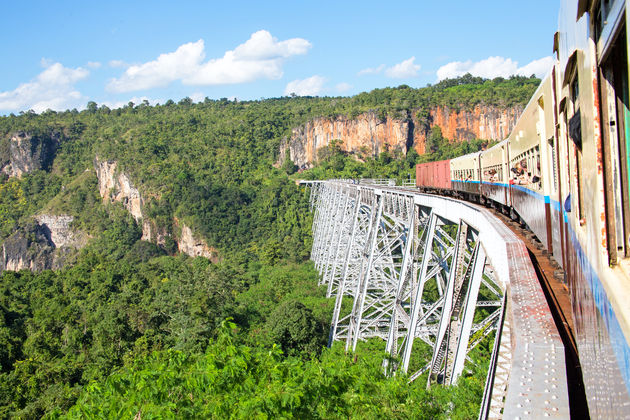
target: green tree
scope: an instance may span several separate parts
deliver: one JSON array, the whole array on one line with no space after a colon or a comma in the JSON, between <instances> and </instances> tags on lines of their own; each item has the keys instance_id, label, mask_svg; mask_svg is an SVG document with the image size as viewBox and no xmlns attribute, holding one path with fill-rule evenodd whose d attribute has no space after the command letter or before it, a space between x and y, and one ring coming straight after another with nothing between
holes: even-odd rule
<instances>
[{"instance_id":1,"label":"green tree","mask_svg":"<svg viewBox=\"0 0 630 420\"><path fill-rule=\"evenodd\" d=\"M285 301L276 308L272 313L267 322L267 328L270 338L274 343L278 343L286 354L293 355L303 353L313 355L318 354L324 344L323 326L317 320L313 315L311 310L306 307L299 301Z\"/></svg>"}]
</instances>

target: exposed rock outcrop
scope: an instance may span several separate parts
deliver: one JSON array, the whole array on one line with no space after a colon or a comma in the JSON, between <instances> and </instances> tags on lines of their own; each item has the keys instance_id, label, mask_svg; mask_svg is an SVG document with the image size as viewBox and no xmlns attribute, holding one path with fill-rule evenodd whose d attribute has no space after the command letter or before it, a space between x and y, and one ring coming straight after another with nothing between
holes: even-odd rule
<instances>
[{"instance_id":1,"label":"exposed rock outcrop","mask_svg":"<svg viewBox=\"0 0 630 420\"><path fill-rule=\"evenodd\" d=\"M218 260L218 253L216 249L210 247L202 240L196 239L193 235L192 231L187 225L182 225L181 231L181 235L178 242L178 250L190 256L201 256L207 258L216 263Z\"/></svg>"},{"instance_id":2,"label":"exposed rock outcrop","mask_svg":"<svg viewBox=\"0 0 630 420\"><path fill-rule=\"evenodd\" d=\"M20 177L25 173L31 172L38 169L48 170L52 164L57 149L61 140L61 134L57 132L52 132L47 135L33 135L29 133L20 131L11 135L8 141L4 140L3 146L0 150L0 164L2 172L6 173L11 177Z\"/></svg>"},{"instance_id":3,"label":"exposed rock outcrop","mask_svg":"<svg viewBox=\"0 0 630 420\"><path fill-rule=\"evenodd\" d=\"M428 124L417 121L417 115L414 115L414 122L416 129L414 135L414 145L423 145L422 152L424 152L424 145L431 128L438 125L441 129L444 138L461 142L477 138L487 140L503 140L507 137L515 125L523 110L522 105L508 108L500 108L483 105L478 105L470 110L457 110L446 107L438 107L430 110ZM420 154L420 149L416 149Z\"/></svg>"},{"instance_id":4,"label":"exposed rock outcrop","mask_svg":"<svg viewBox=\"0 0 630 420\"><path fill-rule=\"evenodd\" d=\"M318 150L330 144L331 140L341 140L341 148L350 153L360 156L365 153L374 157L384 150L399 150L404 154L411 146L420 154L424 154L426 141L432 127L439 126L444 137L450 140L460 142L473 139L502 140L507 136L516 123L522 111L522 107L500 108L482 105L478 105L469 110L458 110L440 106L429 110L421 121L417 111L412 112L410 117L403 119L394 119L390 117L382 119L373 112L364 113L352 119L342 116L334 118L316 118L293 130L291 137L281 145L279 163L282 164L288 156L300 168L310 168L318 158Z\"/></svg>"},{"instance_id":5,"label":"exposed rock outcrop","mask_svg":"<svg viewBox=\"0 0 630 420\"><path fill-rule=\"evenodd\" d=\"M81 232L74 232L70 225L73 219L71 216L63 215L59 216L49 215L41 215L36 217L34 222L21 227L3 242L1 248L0 271L9 270L18 271L22 269L27 269L36 272L48 269L58 269L62 267L68 256L78 249L82 248L87 242L87 235Z\"/></svg>"},{"instance_id":6,"label":"exposed rock outcrop","mask_svg":"<svg viewBox=\"0 0 630 420\"><path fill-rule=\"evenodd\" d=\"M99 183L99 191L101 196L105 202L113 201L120 202L131 214L139 224L142 220L142 213L143 199L138 189L133 186L128 176L123 172L117 170L118 162L102 161L97 157L94 162L96 172Z\"/></svg>"},{"instance_id":7,"label":"exposed rock outcrop","mask_svg":"<svg viewBox=\"0 0 630 420\"><path fill-rule=\"evenodd\" d=\"M55 248L68 247L79 249L87 244L87 235L83 232L76 232L72 229L71 224L74 219L72 216L66 215L58 215L60 216L44 214L35 217L35 219L47 237L49 241Z\"/></svg>"},{"instance_id":8,"label":"exposed rock outcrop","mask_svg":"<svg viewBox=\"0 0 630 420\"><path fill-rule=\"evenodd\" d=\"M373 112L361 114L355 120L340 116L334 119L324 118L317 118L308 122L303 126L293 129L292 135L289 141L281 150L281 161L284 161L287 146L292 161L300 168L308 166L318 160L317 150L330 144L331 140L338 139L342 140L342 149L351 153L365 153L375 156L387 148L391 150L399 149L406 154L410 131L408 123L388 117L383 121Z\"/></svg>"},{"instance_id":9,"label":"exposed rock outcrop","mask_svg":"<svg viewBox=\"0 0 630 420\"><path fill-rule=\"evenodd\" d=\"M214 262L219 261L218 251L208 245L201 239L195 238L191 229L185 225L181 224L181 233L179 238L172 238L168 226L157 226L150 220L143 217L144 200L138 189L134 187L128 176L123 172L118 170L118 162L101 160L97 157L94 161L95 168L99 183L99 192L105 202L113 201L122 203L138 223L142 225L142 239L164 246L169 238L175 239L179 251L193 257L202 256L207 258ZM177 219L173 223L178 224Z\"/></svg>"}]
</instances>

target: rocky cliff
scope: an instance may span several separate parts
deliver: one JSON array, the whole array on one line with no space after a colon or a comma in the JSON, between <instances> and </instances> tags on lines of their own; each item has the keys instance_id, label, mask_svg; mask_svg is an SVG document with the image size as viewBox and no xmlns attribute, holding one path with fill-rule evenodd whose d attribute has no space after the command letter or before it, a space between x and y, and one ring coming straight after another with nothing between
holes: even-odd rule
<instances>
[{"instance_id":1,"label":"rocky cliff","mask_svg":"<svg viewBox=\"0 0 630 420\"><path fill-rule=\"evenodd\" d=\"M515 125L523 110L522 106L507 108L500 108L482 105L478 105L470 110L456 110L445 107L434 108L429 111L428 123L420 124L414 115L414 122L419 129L415 130L414 137L414 144L424 146L428 134L433 126L440 126L444 138L460 142L473 139L496 140L502 140L507 137Z\"/></svg>"},{"instance_id":2,"label":"rocky cliff","mask_svg":"<svg viewBox=\"0 0 630 420\"><path fill-rule=\"evenodd\" d=\"M506 137L514 126L522 111L522 107L502 108L478 105L470 110L459 110L443 107L432 108L421 118L417 111L411 112L411 116L405 119L381 118L372 112L364 113L353 119L342 116L333 119L327 118L316 118L293 130L290 138L281 144L280 157L280 164L288 157L300 168L309 168L317 159L317 151L321 148L329 145L331 140L339 139L343 150L356 155L366 154L374 156L385 150L399 150L404 154L411 146L420 154L424 154L426 139L432 127L439 126L444 137L450 140L460 142L474 139L501 140Z\"/></svg>"},{"instance_id":3,"label":"rocky cliff","mask_svg":"<svg viewBox=\"0 0 630 420\"><path fill-rule=\"evenodd\" d=\"M365 153L369 155L375 156L386 149L393 150L399 150L406 153L413 131L409 128L409 123L388 117L383 121L373 112L362 114L354 119L348 119L342 115L335 119L317 118L308 122L303 126L293 129L292 136L281 148L281 162L285 159L287 150L292 161L300 168L308 167L317 160L317 150L330 144L331 140L337 139L342 140L342 149L350 153L359 154Z\"/></svg>"},{"instance_id":4,"label":"rocky cliff","mask_svg":"<svg viewBox=\"0 0 630 420\"><path fill-rule=\"evenodd\" d=\"M113 201L122 203L142 228L143 234L141 239L153 242L159 245L164 245L168 238L175 240L179 251L193 257L202 256L216 263L219 259L218 251L205 243L202 239L195 237L190 227L176 220L172 222L182 232L174 238L168 226L157 226L148 219L143 217L144 200L140 192L132 183L127 175L118 169L118 162L101 160L97 157L94 161L94 165L99 183L99 192L105 203Z\"/></svg>"},{"instance_id":5,"label":"rocky cliff","mask_svg":"<svg viewBox=\"0 0 630 420\"><path fill-rule=\"evenodd\" d=\"M41 169L48 170L52 164L57 149L61 141L62 134L58 132L54 132L44 135L34 135L23 131L12 134L8 139L3 139L0 149L0 170L12 177L21 177L22 174Z\"/></svg>"},{"instance_id":6,"label":"rocky cliff","mask_svg":"<svg viewBox=\"0 0 630 420\"><path fill-rule=\"evenodd\" d=\"M0 265L0 271L9 270L18 271L22 269L28 269L32 271L41 271L47 269L58 269L62 267L67 257L77 249L82 248L87 242L87 235L81 232L76 232L71 228L72 216L63 215L59 216L51 215L42 215L35 217L34 221L21 227L3 242L1 246Z\"/></svg>"}]
</instances>

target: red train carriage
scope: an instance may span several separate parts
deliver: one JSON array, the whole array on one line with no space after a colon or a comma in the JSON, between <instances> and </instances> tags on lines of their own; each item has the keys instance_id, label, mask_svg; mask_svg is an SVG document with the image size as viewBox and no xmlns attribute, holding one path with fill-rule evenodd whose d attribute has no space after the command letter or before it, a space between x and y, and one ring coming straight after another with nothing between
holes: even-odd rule
<instances>
[{"instance_id":1,"label":"red train carriage","mask_svg":"<svg viewBox=\"0 0 630 420\"><path fill-rule=\"evenodd\" d=\"M432 162L424 163L416 165L416 185L426 190L429 189L451 189L452 186L450 172L450 160Z\"/></svg>"}]
</instances>

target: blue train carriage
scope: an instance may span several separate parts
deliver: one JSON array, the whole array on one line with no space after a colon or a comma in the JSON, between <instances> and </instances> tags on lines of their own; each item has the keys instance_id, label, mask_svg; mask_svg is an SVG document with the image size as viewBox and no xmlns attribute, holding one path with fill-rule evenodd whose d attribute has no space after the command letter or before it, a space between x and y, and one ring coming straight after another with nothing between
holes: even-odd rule
<instances>
[{"instance_id":1,"label":"blue train carriage","mask_svg":"<svg viewBox=\"0 0 630 420\"><path fill-rule=\"evenodd\" d=\"M480 196L480 179L481 175L480 160L481 152L475 152L452 159L450 162L451 184L453 189L466 198L478 200Z\"/></svg>"},{"instance_id":2,"label":"blue train carriage","mask_svg":"<svg viewBox=\"0 0 630 420\"><path fill-rule=\"evenodd\" d=\"M511 206L511 202L509 194L509 188L510 172L508 166L508 141L507 139L482 152L481 157L481 192L482 196L507 207Z\"/></svg>"},{"instance_id":3,"label":"blue train carriage","mask_svg":"<svg viewBox=\"0 0 630 420\"><path fill-rule=\"evenodd\" d=\"M558 108L558 152L562 220L563 261L570 291L576 336L591 418L630 418L630 119L628 81L627 1L621 0L562 0L558 31L554 39L554 50L557 60L552 82L556 89Z\"/></svg>"},{"instance_id":4,"label":"blue train carriage","mask_svg":"<svg viewBox=\"0 0 630 420\"><path fill-rule=\"evenodd\" d=\"M549 252L553 252L553 232L551 210L551 200L554 178L553 158L551 158L552 150L555 145L553 107L552 79L549 75L543 80L523 112L508 139L509 171L510 200L513 208L544 245Z\"/></svg>"}]
</instances>

